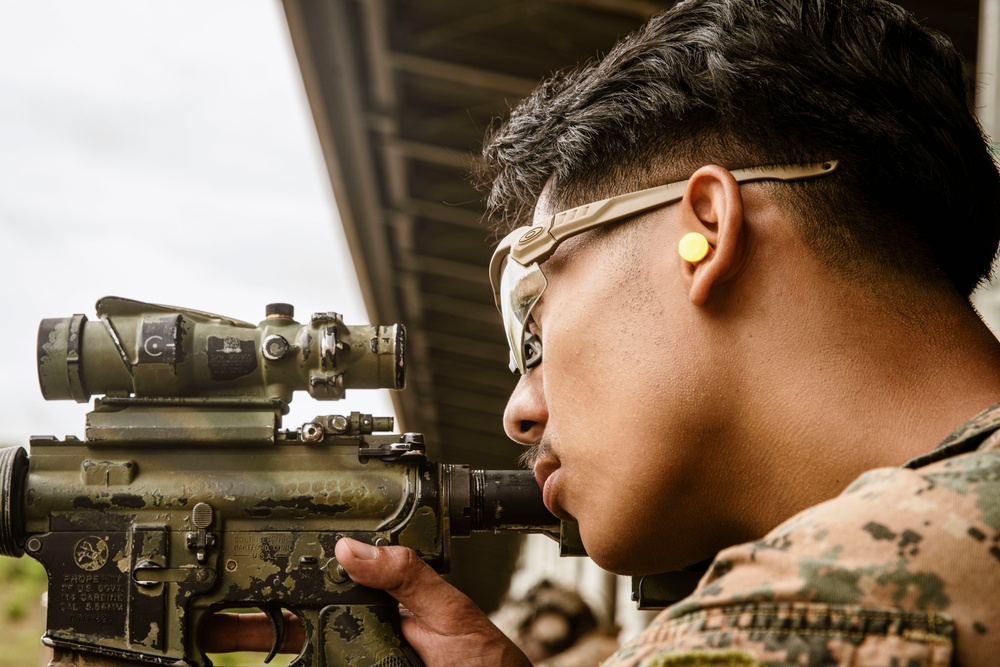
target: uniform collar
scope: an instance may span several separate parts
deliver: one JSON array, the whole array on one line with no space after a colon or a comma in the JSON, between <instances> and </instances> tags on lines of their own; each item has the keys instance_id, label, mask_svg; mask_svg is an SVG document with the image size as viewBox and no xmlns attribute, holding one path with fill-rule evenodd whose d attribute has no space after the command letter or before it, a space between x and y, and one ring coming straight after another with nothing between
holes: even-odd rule
<instances>
[{"instance_id":1,"label":"uniform collar","mask_svg":"<svg viewBox=\"0 0 1000 667\"><path fill-rule=\"evenodd\" d=\"M916 469L947 458L972 451L984 446L991 448L1000 446L1000 403L996 403L963 424L942 441L936 448L929 452L913 459L904 464L904 468ZM995 439L990 437L996 433Z\"/></svg>"}]
</instances>

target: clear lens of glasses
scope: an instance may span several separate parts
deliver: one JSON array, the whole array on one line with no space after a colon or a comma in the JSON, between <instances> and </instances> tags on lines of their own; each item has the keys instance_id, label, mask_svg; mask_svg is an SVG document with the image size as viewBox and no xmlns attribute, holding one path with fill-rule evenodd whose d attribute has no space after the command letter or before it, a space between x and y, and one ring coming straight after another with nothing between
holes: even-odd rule
<instances>
[{"instance_id":1,"label":"clear lens of glasses","mask_svg":"<svg viewBox=\"0 0 1000 667\"><path fill-rule=\"evenodd\" d=\"M538 264L533 263L525 267L508 257L502 272L500 291L501 297L501 310L508 342L511 350L511 366L523 374L526 370L525 359L525 333L532 309L539 299L546 286L547 282Z\"/></svg>"}]
</instances>

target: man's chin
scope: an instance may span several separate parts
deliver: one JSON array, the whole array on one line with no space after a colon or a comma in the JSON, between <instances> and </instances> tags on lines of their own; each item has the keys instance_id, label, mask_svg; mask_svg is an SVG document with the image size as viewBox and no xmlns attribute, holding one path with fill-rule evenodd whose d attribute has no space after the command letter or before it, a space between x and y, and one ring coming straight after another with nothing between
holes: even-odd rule
<instances>
[{"instance_id":1,"label":"man's chin","mask_svg":"<svg viewBox=\"0 0 1000 667\"><path fill-rule=\"evenodd\" d=\"M636 563L632 558L606 558L599 556L590 555L588 550L588 554L595 563L604 570L616 575L627 576L642 576L646 574L652 574L652 572L645 572L648 568L648 563Z\"/></svg>"},{"instance_id":2,"label":"man's chin","mask_svg":"<svg viewBox=\"0 0 1000 667\"><path fill-rule=\"evenodd\" d=\"M645 544L634 544L621 539L608 541L581 533L581 537L588 556L601 568L613 574L624 576L642 576L682 570L704 560L705 558L673 551L665 553L662 547Z\"/></svg>"},{"instance_id":3,"label":"man's chin","mask_svg":"<svg viewBox=\"0 0 1000 667\"><path fill-rule=\"evenodd\" d=\"M655 569L651 570L647 552L641 549L627 548L625 544L621 542L608 544L599 539L589 539L582 535L582 540L588 556L601 568L613 574L625 576L639 576L663 571Z\"/></svg>"}]
</instances>

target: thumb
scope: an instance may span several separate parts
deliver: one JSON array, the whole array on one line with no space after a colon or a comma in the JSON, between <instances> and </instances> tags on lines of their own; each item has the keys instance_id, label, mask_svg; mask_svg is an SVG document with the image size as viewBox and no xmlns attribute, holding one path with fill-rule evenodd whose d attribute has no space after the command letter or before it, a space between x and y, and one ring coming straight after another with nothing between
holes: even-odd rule
<instances>
[{"instance_id":1,"label":"thumb","mask_svg":"<svg viewBox=\"0 0 1000 667\"><path fill-rule=\"evenodd\" d=\"M439 619L441 623L448 623L449 617L467 614L472 610L481 613L469 598L446 582L410 548L399 546L377 547L346 537L338 541L335 547L336 558L354 582L365 586L385 590L414 615L428 620ZM453 614L449 612L453 609L457 611Z\"/></svg>"},{"instance_id":2,"label":"thumb","mask_svg":"<svg viewBox=\"0 0 1000 667\"><path fill-rule=\"evenodd\" d=\"M470 598L446 582L411 549L400 546L375 547L346 537L338 541L335 547L336 558L347 573L358 584L387 591L411 613L400 620L403 634L428 667L439 665L486 665L508 667L530 667L530 662L512 642L496 628Z\"/></svg>"}]
</instances>

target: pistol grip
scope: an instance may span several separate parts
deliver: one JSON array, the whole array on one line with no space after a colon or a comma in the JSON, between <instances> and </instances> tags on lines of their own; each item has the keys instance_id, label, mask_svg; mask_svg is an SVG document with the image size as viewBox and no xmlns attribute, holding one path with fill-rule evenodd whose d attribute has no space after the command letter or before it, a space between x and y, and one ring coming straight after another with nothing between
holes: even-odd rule
<instances>
[{"instance_id":1,"label":"pistol grip","mask_svg":"<svg viewBox=\"0 0 1000 667\"><path fill-rule=\"evenodd\" d=\"M289 667L423 667L422 661L403 638L400 630L398 604L392 597L382 591L371 591L381 598L365 604L352 604L330 605L319 609L295 610L303 621L306 638L304 651L290 663Z\"/></svg>"}]
</instances>

